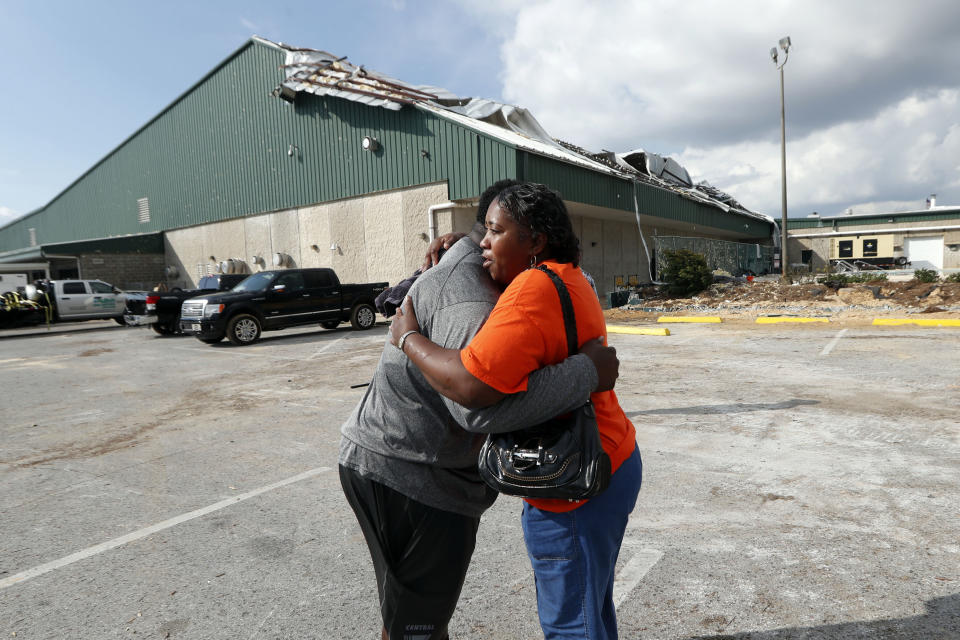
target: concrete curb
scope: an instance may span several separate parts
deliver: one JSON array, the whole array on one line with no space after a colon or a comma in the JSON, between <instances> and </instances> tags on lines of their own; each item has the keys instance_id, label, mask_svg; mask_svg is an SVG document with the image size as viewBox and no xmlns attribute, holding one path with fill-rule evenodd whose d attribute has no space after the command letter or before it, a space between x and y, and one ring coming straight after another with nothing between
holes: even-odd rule
<instances>
[{"instance_id":1,"label":"concrete curb","mask_svg":"<svg viewBox=\"0 0 960 640\"><path fill-rule=\"evenodd\" d=\"M960 327L960 319L905 319L883 318L875 318L872 324L876 326L891 326L914 325L928 327Z\"/></svg>"},{"instance_id":2,"label":"concrete curb","mask_svg":"<svg viewBox=\"0 0 960 640\"><path fill-rule=\"evenodd\" d=\"M660 316L657 321L659 323L722 323L722 318L715 316Z\"/></svg>"},{"instance_id":3,"label":"concrete curb","mask_svg":"<svg viewBox=\"0 0 960 640\"><path fill-rule=\"evenodd\" d=\"M669 336L670 332L667 328L655 327L637 327L618 325L607 325L607 333L629 334L638 335Z\"/></svg>"}]
</instances>

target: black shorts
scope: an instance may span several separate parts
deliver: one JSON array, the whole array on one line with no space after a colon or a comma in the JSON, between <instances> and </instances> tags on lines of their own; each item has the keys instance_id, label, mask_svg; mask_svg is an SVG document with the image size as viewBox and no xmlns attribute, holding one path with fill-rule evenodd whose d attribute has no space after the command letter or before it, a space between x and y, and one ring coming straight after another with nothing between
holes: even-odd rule
<instances>
[{"instance_id":1,"label":"black shorts","mask_svg":"<svg viewBox=\"0 0 960 640\"><path fill-rule=\"evenodd\" d=\"M475 546L480 519L430 507L377 482L364 477L351 469L340 466L339 472L344 494L357 517L371 554L376 575L383 624L391 640L441 640L448 637L447 626L453 614Z\"/></svg>"}]
</instances>

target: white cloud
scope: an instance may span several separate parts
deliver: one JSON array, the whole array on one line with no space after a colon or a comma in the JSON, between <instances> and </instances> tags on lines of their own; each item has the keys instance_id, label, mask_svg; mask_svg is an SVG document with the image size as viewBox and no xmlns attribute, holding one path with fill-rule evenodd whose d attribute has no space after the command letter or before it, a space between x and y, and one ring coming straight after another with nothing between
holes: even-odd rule
<instances>
[{"instance_id":1,"label":"white cloud","mask_svg":"<svg viewBox=\"0 0 960 640\"><path fill-rule=\"evenodd\" d=\"M4 206L0 206L0 227L8 223L21 216L20 213L8 207Z\"/></svg>"},{"instance_id":2,"label":"white cloud","mask_svg":"<svg viewBox=\"0 0 960 640\"><path fill-rule=\"evenodd\" d=\"M788 204L793 215L805 215L816 209L822 214L838 213L849 206L866 213L882 201L898 208L921 208L931 191L954 197L960 196L960 125L956 124L959 90L943 90L924 99L912 96L880 112L875 118L840 124L815 131L803 138L788 142L787 178ZM773 214L780 212L780 141L752 141L711 147L689 147L675 157L698 179L705 179L729 192L749 207ZM895 198L890 194L906 194L916 200ZM923 118L903 116L922 112ZM823 210L824 205L836 210ZM939 197L941 204L949 202Z\"/></svg>"},{"instance_id":3,"label":"white cloud","mask_svg":"<svg viewBox=\"0 0 960 640\"><path fill-rule=\"evenodd\" d=\"M923 0L917 5L891 0L835 2L831 0L751 0L733 4L694 0L683 3L573 0L493 0L478 6L462 3L487 29L502 32L501 74L505 99L528 108L552 135L591 149L627 150L640 147L677 157L693 171L757 210L780 213L779 75L767 52L785 34L794 42L785 69L789 201L797 216L825 206L841 210L854 203L908 201L915 197L920 205L930 191L949 195L960 204L957 100L960 76L954 53L960 45L960 4L943 0Z\"/></svg>"}]
</instances>

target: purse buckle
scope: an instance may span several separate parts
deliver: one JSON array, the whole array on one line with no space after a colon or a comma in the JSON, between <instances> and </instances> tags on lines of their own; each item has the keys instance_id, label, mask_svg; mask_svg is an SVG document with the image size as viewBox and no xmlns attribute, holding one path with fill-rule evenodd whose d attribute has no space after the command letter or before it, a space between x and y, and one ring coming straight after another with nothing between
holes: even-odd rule
<instances>
[{"instance_id":1,"label":"purse buckle","mask_svg":"<svg viewBox=\"0 0 960 640\"><path fill-rule=\"evenodd\" d=\"M554 463L557 458L556 454L545 450L541 443L538 443L537 449L521 449L519 445L514 445L513 449L507 453L507 460L512 463L519 469L529 468L531 466L539 466L545 463Z\"/></svg>"}]
</instances>

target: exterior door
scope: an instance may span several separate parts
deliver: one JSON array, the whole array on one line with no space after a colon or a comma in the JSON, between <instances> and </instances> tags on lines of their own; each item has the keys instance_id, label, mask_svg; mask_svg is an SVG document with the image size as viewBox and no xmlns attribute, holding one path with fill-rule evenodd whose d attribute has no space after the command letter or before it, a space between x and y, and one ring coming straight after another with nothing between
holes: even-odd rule
<instances>
[{"instance_id":1,"label":"exterior door","mask_svg":"<svg viewBox=\"0 0 960 640\"><path fill-rule=\"evenodd\" d=\"M939 270L943 268L944 243L942 237L905 237L904 242L904 250L914 269L922 268Z\"/></svg>"}]
</instances>

